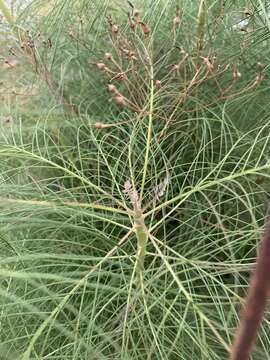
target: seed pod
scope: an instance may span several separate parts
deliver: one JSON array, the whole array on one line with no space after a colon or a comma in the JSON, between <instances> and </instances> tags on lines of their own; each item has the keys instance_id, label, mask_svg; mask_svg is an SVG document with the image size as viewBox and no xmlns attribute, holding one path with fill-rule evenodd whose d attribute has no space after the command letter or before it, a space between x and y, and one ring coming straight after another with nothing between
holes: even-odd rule
<instances>
[{"instance_id":1,"label":"seed pod","mask_svg":"<svg viewBox=\"0 0 270 360\"><path fill-rule=\"evenodd\" d=\"M263 74L260 73L256 78L255 83L256 84L258 84L263 81L264 77Z\"/></svg>"},{"instance_id":2,"label":"seed pod","mask_svg":"<svg viewBox=\"0 0 270 360\"><path fill-rule=\"evenodd\" d=\"M110 61L112 60L112 53L108 52L105 53L105 58Z\"/></svg>"},{"instance_id":3,"label":"seed pod","mask_svg":"<svg viewBox=\"0 0 270 360\"><path fill-rule=\"evenodd\" d=\"M111 84L108 85L108 90L112 93L117 93L117 89L115 85Z\"/></svg>"},{"instance_id":4,"label":"seed pod","mask_svg":"<svg viewBox=\"0 0 270 360\"><path fill-rule=\"evenodd\" d=\"M179 27L180 23L180 17L178 14L174 19L173 21L175 28Z\"/></svg>"},{"instance_id":5,"label":"seed pod","mask_svg":"<svg viewBox=\"0 0 270 360\"><path fill-rule=\"evenodd\" d=\"M102 129L106 127L106 125L100 122L96 122L94 125L95 128L98 129Z\"/></svg>"},{"instance_id":6,"label":"seed pod","mask_svg":"<svg viewBox=\"0 0 270 360\"><path fill-rule=\"evenodd\" d=\"M146 35L146 36L150 34L150 29L148 25L143 22L139 22L139 23L141 26L142 32L143 30L144 35Z\"/></svg>"},{"instance_id":7,"label":"seed pod","mask_svg":"<svg viewBox=\"0 0 270 360\"><path fill-rule=\"evenodd\" d=\"M118 34L119 30L119 26L115 24L114 23L111 27L111 30L113 34Z\"/></svg>"},{"instance_id":8,"label":"seed pod","mask_svg":"<svg viewBox=\"0 0 270 360\"><path fill-rule=\"evenodd\" d=\"M123 72L119 72L119 74L118 72L114 78L115 79L121 81L122 81L126 79L127 79L127 77L125 73Z\"/></svg>"},{"instance_id":9,"label":"seed pod","mask_svg":"<svg viewBox=\"0 0 270 360\"><path fill-rule=\"evenodd\" d=\"M121 95L117 95L115 98L115 101L117 105L124 107L127 105L126 99Z\"/></svg>"},{"instance_id":10,"label":"seed pod","mask_svg":"<svg viewBox=\"0 0 270 360\"><path fill-rule=\"evenodd\" d=\"M96 65L99 70L105 70L106 66L104 63L97 63Z\"/></svg>"},{"instance_id":11,"label":"seed pod","mask_svg":"<svg viewBox=\"0 0 270 360\"><path fill-rule=\"evenodd\" d=\"M161 87L161 81L159 80L155 80L155 85L158 89L159 88Z\"/></svg>"}]
</instances>

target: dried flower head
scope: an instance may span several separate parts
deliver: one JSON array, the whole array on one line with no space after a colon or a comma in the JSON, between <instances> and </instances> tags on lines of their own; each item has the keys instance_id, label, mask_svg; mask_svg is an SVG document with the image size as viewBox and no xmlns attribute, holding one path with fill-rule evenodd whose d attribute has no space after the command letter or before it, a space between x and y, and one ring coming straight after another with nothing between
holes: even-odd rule
<instances>
[{"instance_id":1,"label":"dried flower head","mask_svg":"<svg viewBox=\"0 0 270 360\"><path fill-rule=\"evenodd\" d=\"M146 36L150 34L150 27L145 23L141 21L139 23L141 26L142 31Z\"/></svg>"},{"instance_id":2,"label":"dried flower head","mask_svg":"<svg viewBox=\"0 0 270 360\"><path fill-rule=\"evenodd\" d=\"M180 23L180 17L178 14L174 19L173 21L175 28L179 27Z\"/></svg>"},{"instance_id":3,"label":"dried flower head","mask_svg":"<svg viewBox=\"0 0 270 360\"><path fill-rule=\"evenodd\" d=\"M105 58L106 59L110 61L111 61L113 57L112 58L112 53L108 52L106 52L104 56Z\"/></svg>"},{"instance_id":4,"label":"dried flower head","mask_svg":"<svg viewBox=\"0 0 270 360\"><path fill-rule=\"evenodd\" d=\"M263 81L264 77L262 73L261 73L256 77L255 84L258 84Z\"/></svg>"},{"instance_id":5,"label":"dried flower head","mask_svg":"<svg viewBox=\"0 0 270 360\"><path fill-rule=\"evenodd\" d=\"M111 84L108 85L108 90L113 93L117 93L117 89L115 85Z\"/></svg>"},{"instance_id":6,"label":"dried flower head","mask_svg":"<svg viewBox=\"0 0 270 360\"><path fill-rule=\"evenodd\" d=\"M170 181L170 175L168 171L167 171L166 175L163 181L154 189L155 199L159 201L164 195L167 187Z\"/></svg>"},{"instance_id":7,"label":"dried flower head","mask_svg":"<svg viewBox=\"0 0 270 360\"><path fill-rule=\"evenodd\" d=\"M127 105L127 101L126 101L125 97L120 94L116 96L115 99L116 104L120 106L125 107Z\"/></svg>"},{"instance_id":8,"label":"dried flower head","mask_svg":"<svg viewBox=\"0 0 270 360\"><path fill-rule=\"evenodd\" d=\"M133 187L130 181L131 180L126 180L124 184L124 189L123 193L127 196L128 196L135 209L139 209L140 208L139 203L139 197L137 191L133 189Z\"/></svg>"},{"instance_id":9,"label":"dried flower head","mask_svg":"<svg viewBox=\"0 0 270 360\"><path fill-rule=\"evenodd\" d=\"M119 26L115 24L114 23L111 27L111 30L113 34L118 34L119 30Z\"/></svg>"},{"instance_id":10,"label":"dried flower head","mask_svg":"<svg viewBox=\"0 0 270 360\"><path fill-rule=\"evenodd\" d=\"M96 65L99 70L105 70L106 66L104 63L97 63Z\"/></svg>"}]
</instances>

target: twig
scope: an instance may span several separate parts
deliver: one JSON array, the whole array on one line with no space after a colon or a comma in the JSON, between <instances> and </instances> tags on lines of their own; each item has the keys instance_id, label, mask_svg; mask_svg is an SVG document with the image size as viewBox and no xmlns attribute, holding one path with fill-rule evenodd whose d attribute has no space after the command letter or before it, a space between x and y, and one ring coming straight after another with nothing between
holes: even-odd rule
<instances>
[{"instance_id":1,"label":"twig","mask_svg":"<svg viewBox=\"0 0 270 360\"><path fill-rule=\"evenodd\" d=\"M264 310L266 306L268 298L270 285L270 217L268 217L265 233L261 244L257 259L257 265L251 279L245 305L242 311L241 319L239 328L236 334L235 339L230 356L229 360L248 360L251 353L254 347L259 329L263 318Z\"/></svg>"}]
</instances>

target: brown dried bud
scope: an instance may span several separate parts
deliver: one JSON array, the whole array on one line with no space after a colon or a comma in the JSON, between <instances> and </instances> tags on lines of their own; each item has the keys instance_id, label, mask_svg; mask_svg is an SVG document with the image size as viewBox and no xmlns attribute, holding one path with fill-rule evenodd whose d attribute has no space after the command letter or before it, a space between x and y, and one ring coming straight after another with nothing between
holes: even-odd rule
<instances>
[{"instance_id":1,"label":"brown dried bud","mask_svg":"<svg viewBox=\"0 0 270 360\"><path fill-rule=\"evenodd\" d=\"M123 106L123 107L127 105L126 99L121 95L117 95L115 98L115 101L117 105L122 106Z\"/></svg>"},{"instance_id":2,"label":"brown dried bud","mask_svg":"<svg viewBox=\"0 0 270 360\"><path fill-rule=\"evenodd\" d=\"M127 79L127 77L125 73L123 72L119 72L121 73L117 73L115 77L114 78L114 79L122 81L126 79Z\"/></svg>"},{"instance_id":3,"label":"brown dried bud","mask_svg":"<svg viewBox=\"0 0 270 360\"><path fill-rule=\"evenodd\" d=\"M108 90L113 93L117 93L117 89L115 85L111 84L108 85Z\"/></svg>"},{"instance_id":4,"label":"brown dried bud","mask_svg":"<svg viewBox=\"0 0 270 360\"><path fill-rule=\"evenodd\" d=\"M175 27L177 28L180 24L180 16L177 15L174 19L174 21L173 22Z\"/></svg>"},{"instance_id":5,"label":"brown dried bud","mask_svg":"<svg viewBox=\"0 0 270 360\"><path fill-rule=\"evenodd\" d=\"M97 63L96 65L99 70L105 70L106 66L104 63Z\"/></svg>"},{"instance_id":6,"label":"brown dried bud","mask_svg":"<svg viewBox=\"0 0 270 360\"><path fill-rule=\"evenodd\" d=\"M256 78L255 83L256 84L258 84L263 81L264 77L263 74L260 73Z\"/></svg>"},{"instance_id":7,"label":"brown dried bud","mask_svg":"<svg viewBox=\"0 0 270 360\"><path fill-rule=\"evenodd\" d=\"M155 84L157 88L160 88L161 86L161 81L159 80L155 80Z\"/></svg>"},{"instance_id":8,"label":"brown dried bud","mask_svg":"<svg viewBox=\"0 0 270 360\"><path fill-rule=\"evenodd\" d=\"M143 32L145 35L149 35L150 31L150 29L148 25L143 22L139 22L139 23L141 26L141 28Z\"/></svg>"},{"instance_id":9,"label":"brown dried bud","mask_svg":"<svg viewBox=\"0 0 270 360\"><path fill-rule=\"evenodd\" d=\"M140 11L138 9L134 8L133 11L133 15L134 17L138 17L140 15Z\"/></svg>"},{"instance_id":10,"label":"brown dried bud","mask_svg":"<svg viewBox=\"0 0 270 360\"><path fill-rule=\"evenodd\" d=\"M112 59L112 53L108 52L107 53L106 51L105 56L106 59L111 61Z\"/></svg>"},{"instance_id":11,"label":"brown dried bud","mask_svg":"<svg viewBox=\"0 0 270 360\"><path fill-rule=\"evenodd\" d=\"M236 69L234 69L233 74L234 79L237 80L241 78L241 73Z\"/></svg>"},{"instance_id":12,"label":"brown dried bud","mask_svg":"<svg viewBox=\"0 0 270 360\"><path fill-rule=\"evenodd\" d=\"M119 26L114 24L114 25L111 26L111 29L112 33L117 34L119 31Z\"/></svg>"},{"instance_id":13,"label":"brown dried bud","mask_svg":"<svg viewBox=\"0 0 270 360\"><path fill-rule=\"evenodd\" d=\"M106 127L106 125L100 122L96 122L94 125L95 128L98 129L102 129Z\"/></svg>"}]
</instances>

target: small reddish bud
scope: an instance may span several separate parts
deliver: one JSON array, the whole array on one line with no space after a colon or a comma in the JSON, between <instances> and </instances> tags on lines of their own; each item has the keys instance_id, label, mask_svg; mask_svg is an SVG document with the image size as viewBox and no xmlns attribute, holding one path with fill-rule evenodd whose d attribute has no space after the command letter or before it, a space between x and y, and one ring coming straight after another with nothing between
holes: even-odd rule
<instances>
[{"instance_id":1,"label":"small reddish bud","mask_svg":"<svg viewBox=\"0 0 270 360\"><path fill-rule=\"evenodd\" d=\"M174 23L175 28L177 28L180 24L180 16L177 15L174 19L173 23Z\"/></svg>"},{"instance_id":2,"label":"small reddish bud","mask_svg":"<svg viewBox=\"0 0 270 360\"><path fill-rule=\"evenodd\" d=\"M105 70L106 66L104 63L97 63L96 65L99 70Z\"/></svg>"},{"instance_id":3,"label":"small reddish bud","mask_svg":"<svg viewBox=\"0 0 270 360\"><path fill-rule=\"evenodd\" d=\"M161 86L161 81L159 80L155 80L155 84L157 88L160 88Z\"/></svg>"},{"instance_id":4,"label":"small reddish bud","mask_svg":"<svg viewBox=\"0 0 270 360\"><path fill-rule=\"evenodd\" d=\"M122 95L117 95L115 98L115 100L116 104L123 107L127 105L127 103L125 99Z\"/></svg>"},{"instance_id":5,"label":"small reddish bud","mask_svg":"<svg viewBox=\"0 0 270 360\"><path fill-rule=\"evenodd\" d=\"M112 59L112 53L108 52L107 53L106 51L105 56L106 59L111 61Z\"/></svg>"},{"instance_id":6,"label":"small reddish bud","mask_svg":"<svg viewBox=\"0 0 270 360\"><path fill-rule=\"evenodd\" d=\"M260 73L256 78L255 83L258 84L263 81L264 77L263 74Z\"/></svg>"},{"instance_id":7,"label":"small reddish bud","mask_svg":"<svg viewBox=\"0 0 270 360\"><path fill-rule=\"evenodd\" d=\"M139 22L139 23L141 26L141 28L143 32L145 35L149 35L150 31L150 29L148 25L143 22Z\"/></svg>"},{"instance_id":8,"label":"small reddish bud","mask_svg":"<svg viewBox=\"0 0 270 360\"><path fill-rule=\"evenodd\" d=\"M116 26L115 24L111 26L111 29L112 33L117 34L119 32L119 28L117 24Z\"/></svg>"},{"instance_id":9,"label":"small reddish bud","mask_svg":"<svg viewBox=\"0 0 270 360\"><path fill-rule=\"evenodd\" d=\"M118 72L114 78L117 80L123 81L124 80L127 78L126 74L122 72L119 73Z\"/></svg>"},{"instance_id":10,"label":"small reddish bud","mask_svg":"<svg viewBox=\"0 0 270 360\"><path fill-rule=\"evenodd\" d=\"M113 93L117 93L117 90L115 85L111 84L108 85L108 90Z\"/></svg>"}]
</instances>

